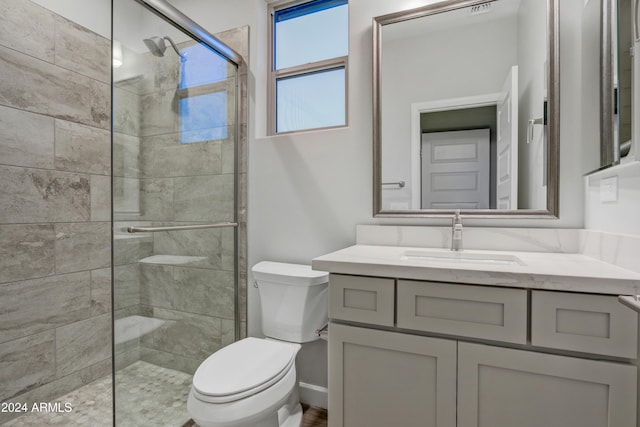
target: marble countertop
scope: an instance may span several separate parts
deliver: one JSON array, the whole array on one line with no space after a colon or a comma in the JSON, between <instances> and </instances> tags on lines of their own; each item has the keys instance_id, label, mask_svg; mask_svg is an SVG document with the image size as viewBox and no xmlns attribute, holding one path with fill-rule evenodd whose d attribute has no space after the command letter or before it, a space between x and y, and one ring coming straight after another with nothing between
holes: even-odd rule
<instances>
[{"instance_id":1,"label":"marble countertop","mask_svg":"<svg viewBox=\"0 0 640 427\"><path fill-rule=\"evenodd\" d=\"M558 253L542 252L466 250L462 252L470 256L479 255L515 256L523 262L505 265L500 265L442 260L407 259L403 255L410 251L422 251L450 253L448 249L393 246L356 245L312 259L312 269L335 273L471 284L591 293L618 295L634 295L640 292L640 274L591 257L575 253Z\"/></svg>"}]
</instances>

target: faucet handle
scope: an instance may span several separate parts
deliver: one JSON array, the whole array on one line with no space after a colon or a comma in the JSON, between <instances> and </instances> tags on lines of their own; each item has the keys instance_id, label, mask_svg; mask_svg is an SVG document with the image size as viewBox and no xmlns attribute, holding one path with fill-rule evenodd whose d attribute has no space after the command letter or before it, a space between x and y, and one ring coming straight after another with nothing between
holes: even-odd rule
<instances>
[{"instance_id":1,"label":"faucet handle","mask_svg":"<svg viewBox=\"0 0 640 427\"><path fill-rule=\"evenodd\" d=\"M463 228L461 219L460 214L460 210L455 210L453 219L452 224L452 242L451 251L462 251L462 234Z\"/></svg>"}]
</instances>

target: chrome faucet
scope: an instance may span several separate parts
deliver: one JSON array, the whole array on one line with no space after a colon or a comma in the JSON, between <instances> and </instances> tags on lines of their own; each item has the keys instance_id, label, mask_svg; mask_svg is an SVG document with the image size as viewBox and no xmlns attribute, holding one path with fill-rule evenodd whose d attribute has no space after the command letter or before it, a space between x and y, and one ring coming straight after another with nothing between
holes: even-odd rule
<instances>
[{"instance_id":1,"label":"chrome faucet","mask_svg":"<svg viewBox=\"0 0 640 427\"><path fill-rule=\"evenodd\" d=\"M453 217L452 226L452 236L451 251L463 251L462 238L462 234L463 228L460 214L460 210L456 210Z\"/></svg>"}]
</instances>

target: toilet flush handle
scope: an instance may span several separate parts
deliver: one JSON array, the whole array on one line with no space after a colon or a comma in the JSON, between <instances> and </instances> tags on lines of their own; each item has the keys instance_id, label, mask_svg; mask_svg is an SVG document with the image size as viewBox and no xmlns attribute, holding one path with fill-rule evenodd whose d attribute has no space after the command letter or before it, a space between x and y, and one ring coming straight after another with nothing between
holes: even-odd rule
<instances>
[{"instance_id":1,"label":"toilet flush handle","mask_svg":"<svg viewBox=\"0 0 640 427\"><path fill-rule=\"evenodd\" d=\"M318 337L326 339L326 337L328 334L328 329L329 325L327 322L324 326L316 330L315 332Z\"/></svg>"}]
</instances>

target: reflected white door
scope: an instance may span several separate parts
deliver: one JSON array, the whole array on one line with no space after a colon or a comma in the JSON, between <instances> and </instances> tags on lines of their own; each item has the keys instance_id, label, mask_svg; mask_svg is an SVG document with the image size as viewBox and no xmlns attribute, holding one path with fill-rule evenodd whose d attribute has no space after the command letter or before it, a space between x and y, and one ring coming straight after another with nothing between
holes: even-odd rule
<instances>
[{"instance_id":1,"label":"reflected white door","mask_svg":"<svg viewBox=\"0 0 640 427\"><path fill-rule=\"evenodd\" d=\"M490 169L490 128L473 130L427 133L422 134L422 145L421 149L422 163L422 209L489 209Z\"/></svg>"},{"instance_id":2,"label":"reflected white door","mask_svg":"<svg viewBox=\"0 0 640 427\"><path fill-rule=\"evenodd\" d=\"M503 95L497 106L497 148L496 171L496 191L497 209L518 209L518 87L518 66L513 66L505 81L502 91Z\"/></svg>"}]
</instances>

